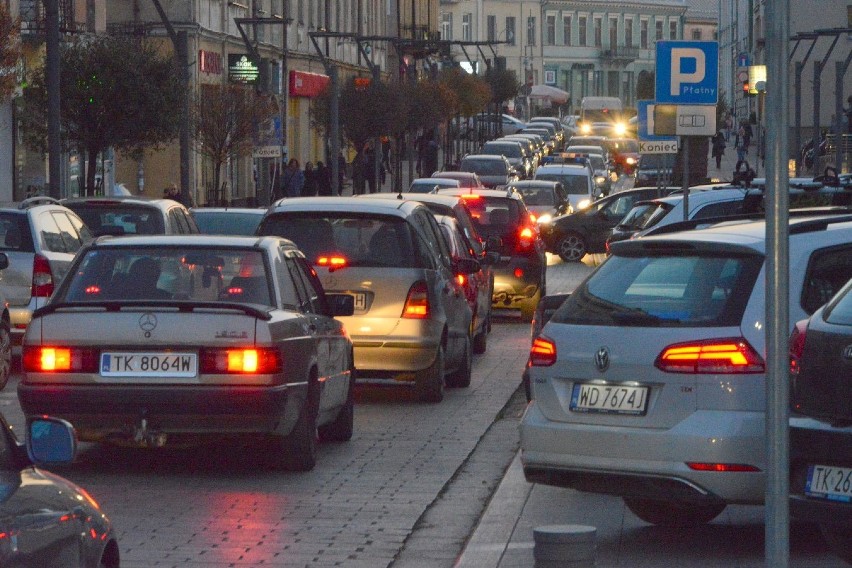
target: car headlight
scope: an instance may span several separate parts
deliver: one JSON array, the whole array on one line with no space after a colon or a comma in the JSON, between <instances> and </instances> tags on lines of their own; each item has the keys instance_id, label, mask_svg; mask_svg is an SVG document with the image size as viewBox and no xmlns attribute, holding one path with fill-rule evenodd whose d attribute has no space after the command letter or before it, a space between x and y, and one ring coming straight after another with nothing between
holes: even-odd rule
<instances>
[{"instance_id":1,"label":"car headlight","mask_svg":"<svg viewBox=\"0 0 852 568\"><path fill-rule=\"evenodd\" d=\"M595 183L598 185L603 185L606 181L607 178L604 176L596 176L595 179Z\"/></svg>"},{"instance_id":2,"label":"car headlight","mask_svg":"<svg viewBox=\"0 0 852 568\"><path fill-rule=\"evenodd\" d=\"M582 124L580 128L581 133L586 134L590 134L592 129L590 124Z\"/></svg>"},{"instance_id":3,"label":"car headlight","mask_svg":"<svg viewBox=\"0 0 852 568\"><path fill-rule=\"evenodd\" d=\"M636 159L632 157L627 157L625 161L627 165L633 165L636 163Z\"/></svg>"},{"instance_id":4,"label":"car headlight","mask_svg":"<svg viewBox=\"0 0 852 568\"><path fill-rule=\"evenodd\" d=\"M537 222L541 224L547 224L551 222L552 220L552 215L549 213L543 213L542 215L537 218Z\"/></svg>"},{"instance_id":5,"label":"car headlight","mask_svg":"<svg viewBox=\"0 0 852 568\"><path fill-rule=\"evenodd\" d=\"M584 209L588 207L591 203L591 199L582 199L578 204L578 209Z\"/></svg>"}]
</instances>

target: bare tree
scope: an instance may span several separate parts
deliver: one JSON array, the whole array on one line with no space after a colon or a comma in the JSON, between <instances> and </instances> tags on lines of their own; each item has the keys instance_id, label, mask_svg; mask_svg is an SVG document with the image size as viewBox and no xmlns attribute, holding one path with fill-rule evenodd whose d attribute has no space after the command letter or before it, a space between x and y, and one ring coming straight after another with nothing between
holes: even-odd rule
<instances>
[{"instance_id":1,"label":"bare tree","mask_svg":"<svg viewBox=\"0 0 852 568\"><path fill-rule=\"evenodd\" d=\"M255 135L261 127L278 113L271 98L259 95L251 88L230 84L228 85L202 85L194 103L195 144L199 152L210 158L214 165L214 188L219 188L223 166L229 158L246 156L251 152Z\"/></svg>"}]
</instances>

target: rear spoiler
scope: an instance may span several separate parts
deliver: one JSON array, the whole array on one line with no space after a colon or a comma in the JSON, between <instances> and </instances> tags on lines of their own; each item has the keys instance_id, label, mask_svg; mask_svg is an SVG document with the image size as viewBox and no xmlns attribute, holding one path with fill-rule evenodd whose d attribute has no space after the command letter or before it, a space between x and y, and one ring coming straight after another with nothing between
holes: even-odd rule
<instances>
[{"instance_id":1,"label":"rear spoiler","mask_svg":"<svg viewBox=\"0 0 852 568\"><path fill-rule=\"evenodd\" d=\"M177 312L192 312L197 309L220 309L240 311L250 316L267 321L272 318L271 309L261 309L254 305L232 302L192 302L169 300L128 300L126 301L72 302L52 302L34 311L33 318L53 313L63 309L94 308L101 308L108 312L117 311L126 308L177 308Z\"/></svg>"}]
</instances>

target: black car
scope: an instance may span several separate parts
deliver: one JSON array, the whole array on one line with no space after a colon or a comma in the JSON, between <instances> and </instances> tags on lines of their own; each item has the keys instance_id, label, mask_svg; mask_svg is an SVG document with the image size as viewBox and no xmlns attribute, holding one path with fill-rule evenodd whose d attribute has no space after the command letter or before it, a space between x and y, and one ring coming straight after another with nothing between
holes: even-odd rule
<instances>
[{"instance_id":1,"label":"black car","mask_svg":"<svg viewBox=\"0 0 852 568\"><path fill-rule=\"evenodd\" d=\"M795 326L790 341L791 406L790 430L790 513L794 519L818 523L831 549L846 562L852 564L852 480L852 296L851 280L832 298L806 320L799 321ZM823 274L815 274L813 280L820 280L811 288L818 297L821 290L825 291L823 297L802 298L803 303L818 305L826 300L841 271L829 269Z\"/></svg>"},{"instance_id":2,"label":"black car","mask_svg":"<svg viewBox=\"0 0 852 568\"><path fill-rule=\"evenodd\" d=\"M674 156L666 154L641 154L635 172L636 176L634 187L665 185L669 185L674 181L672 172L675 160Z\"/></svg>"},{"instance_id":3,"label":"black car","mask_svg":"<svg viewBox=\"0 0 852 568\"><path fill-rule=\"evenodd\" d=\"M601 253L606 251L605 244L610 232L634 206L637 202L658 197L657 188L642 188L622 191L609 195L594 202L587 208L576 211L572 214L554 218L550 224L542 226L542 237L548 251L558 255L566 262L578 262L588 253Z\"/></svg>"}]
</instances>

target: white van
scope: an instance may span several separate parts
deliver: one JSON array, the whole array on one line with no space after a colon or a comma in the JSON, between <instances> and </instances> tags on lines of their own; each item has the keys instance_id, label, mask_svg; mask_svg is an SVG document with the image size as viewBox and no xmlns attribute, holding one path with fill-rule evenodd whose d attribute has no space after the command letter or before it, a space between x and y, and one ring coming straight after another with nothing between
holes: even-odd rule
<instances>
[{"instance_id":1,"label":"white van","mask_svg":"<svg viewBox=\"0 0 852 568\"><path fill-rule=\"evenodd\" d=\"M589 96L582 98L579 124L580 128L580 134L589 135L594 132L609 136L623 136L626 130L626 125L623 115L623 102L617 97ZM608 127L611 132L601 132Z\"/></svg>"}]
</instances>

